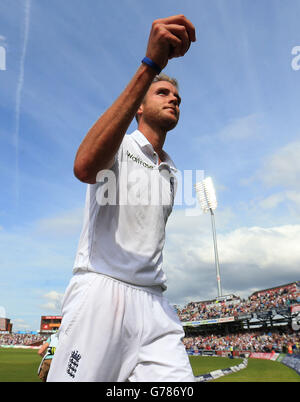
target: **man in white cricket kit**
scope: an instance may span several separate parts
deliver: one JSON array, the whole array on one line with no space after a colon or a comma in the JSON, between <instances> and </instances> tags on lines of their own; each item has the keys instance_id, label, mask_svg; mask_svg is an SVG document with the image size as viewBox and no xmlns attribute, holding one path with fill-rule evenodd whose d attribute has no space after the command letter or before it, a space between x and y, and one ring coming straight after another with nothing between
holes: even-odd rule
<instances>
[{"instance_id":1,"label":"man in white cricket kit","mask_svg":"<svg viewBox=\"0 0 300 402\"><path fill-rule=\"evenodd\" d=\"M153 21L145 58L130 82L120 96L92 127L80 145L75 159L74 172L78 179L88 184L83 227L75 260L72 278L64 296L59 341L51 366L47 381L152 382L161 381L165 382L194 381L194 376L182 340L184 333L177 315L162 293L166 288L166 277L162 268L162 254L165 238L165 227L173 206L175 165L163 148L167 132L176 127L179 117L180 98L176 81L164 75L158 75L170 59L183 56L196 39L194 25L183 16L179 15ZM125 132L136 115L139 129L130 135Z\"/></svg>"}]
</instances>

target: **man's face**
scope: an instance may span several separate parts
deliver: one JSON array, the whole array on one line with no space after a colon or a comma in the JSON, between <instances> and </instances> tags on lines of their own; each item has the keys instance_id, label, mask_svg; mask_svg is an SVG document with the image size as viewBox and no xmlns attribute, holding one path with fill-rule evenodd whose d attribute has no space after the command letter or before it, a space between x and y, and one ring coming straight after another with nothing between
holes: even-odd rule
<instances>
[{"instance_id":1,"label":"man's face","mask_svg":"<svg viewBox=\"0 0 300 402\"><path fill-rule=\"evenodd\" d=\"M152 125L156 125L160 128L166 131L172 130L178 123L180 112L179 107L181 100L176 87L171 83L167 81L158 81L151 85L139 109L140 116L145 122Z\"/></svg>"}]
</instances>

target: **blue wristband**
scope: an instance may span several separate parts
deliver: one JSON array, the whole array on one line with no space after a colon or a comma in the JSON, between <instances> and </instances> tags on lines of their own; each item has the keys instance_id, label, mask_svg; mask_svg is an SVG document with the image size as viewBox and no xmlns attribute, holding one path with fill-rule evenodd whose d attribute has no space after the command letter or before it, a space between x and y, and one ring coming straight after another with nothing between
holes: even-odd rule
<instances>
[{"instance_id":1,"label":"blue wristband","mask_svg":"<svg viewBox=\"0 0 300 402\"><path fill-rule=\"evenodd\" d=\"M158 65L149 58L148 57L144 57L142 61L142 63L143 63L149 66L155 70L158 74L160 74L162 70Z\"/></svg>"}]
</instances>

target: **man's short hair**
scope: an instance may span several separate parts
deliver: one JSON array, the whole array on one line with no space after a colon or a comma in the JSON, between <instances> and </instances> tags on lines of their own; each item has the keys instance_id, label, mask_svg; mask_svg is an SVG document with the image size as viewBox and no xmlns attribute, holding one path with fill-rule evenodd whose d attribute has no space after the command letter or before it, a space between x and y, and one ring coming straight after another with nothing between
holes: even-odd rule
<instances>
[{"instance_id":1,"label":"man's short hair","mask_svg":"<svg viewBox=\"0 0 300 402\"><path fill-rule=\"evenodd\" d=\"M151 85L156 82L165 81L169 82L170 83L175 86L178 91L179 89L178 81L174 78L167 75L163 73L159 73L161 74L155 76L151 84ZM135 116L137 123L138 121L138 114L136 114ZM143 101L142 102L143 104Z\"/></svg>"},{"instance_id":2,"label":"man's short hair","mask_svg":"<svg viewBox=\"0 0 300 402\"><path fill-rule=\"evenodd\" d=\"M172 77L170 77L167 75L162 73L160 74L155 76L155 77L152 82L152 84L156 82L162 81L166 81L169 82L177 88L178 91L179 87L178 82L175 78Z\"/></svg>"}]
</instances>

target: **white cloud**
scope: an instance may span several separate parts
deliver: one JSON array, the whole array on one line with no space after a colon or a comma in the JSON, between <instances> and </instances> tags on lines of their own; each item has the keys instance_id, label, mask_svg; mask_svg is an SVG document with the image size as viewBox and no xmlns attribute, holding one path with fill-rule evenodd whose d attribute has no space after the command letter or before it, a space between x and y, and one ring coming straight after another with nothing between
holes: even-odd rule
<instances>
[{"instance_id":1,"label":"white cloud","mask_svg":"<svg viewBox=\"0 0 300 402\"><path fill-rule=\"evenodd\" d=\"M13 329L14 331L21 330L26 331L24 330L29 330L31 329L29 324L24 320L19 318L15 318L14 320L13 318Z\"/></svg>"},{"instance_id":2,"label":"white cloud","mask_svg":"<svg viewBox=\"0 0 300 402\"><path fill-rule=\"evenodd\" d=\"M290 143L289 143L276 151L273 155L269 156L265 161L262 168L258 173L258 177L261 179L264 184L270 187L277 186L281 186L285 188L299 188L300 166L300 160L299 156L300 150L300 141L295 141Z\"/></svg>"},{"instance_id":3,"label":"white cloud","mask_svg":"<svg viewBox=\"0 0 300 402\"><path fill-rule=\"evenodd\" d=\"M71 235L75 233L79 233L82 225L83 215L83 208L77 208L70 211L65 212L56 216L41 219L36 223L35 228L39 234L44 234L58 236L64 236Z\"/></svg>"},{"instance_id":4,"label":"white cloud","mask_svg":"<svg viewBox=\"0 0 300 402\"><path fill-rule=\"evenodd\" d=\"M202 133L201 137L197 137L196 142L201 144L203 143L219 141L226 142L239 141L243 141L255 138L256 140L260 138L263 128L262 117L258 114L254 113L244 116L230 119L228 123L223 126L219 131L213 133L203 134Z\"/></svg>"},{"instance_id":5,"label":"white cloud","mask_svg":"<svg viewBox=\"0 0 300 402\"><path fill-rule=\"evenodd\" d=\"M279 205L284 202L290 202L295 207L300 208L300 192L294 191L283 191L281 192L275 193L263 199L258 202L259 207L263 209L270 209L275 208Z\"/></svg>"},{"instance_id":6,"label":"white cloud","mask_svg":"<svg viewBox=\"0 0 300 402\"><path fill-rule=\"evenodd\" d=\"M260 268L270 270L286 268L296 273L299 272L300 260L300 250L299 246L300 238L300 225L285 225L285 226L266 228L259 227L241 228L224 235L219 236L220 250L220 257L224 264L235 264L256 265Z\"/></svg>"},{"instance_id":7,"label":"white cloud","mask_svg":"<svg viewBox=\"0 0 300 402\"><path fill-rule=\"evenodd\" d=\"M217 231L217 242L222 282L223 294L236 293L244 297L250 296L253 291L283 284L294 281L299 279L300 265L300 225L284 225L273 227L243 227L233 230L228 230L221 233ZM214 254L212 233L209 221L200 218L196 221L185 217L183 213L174 213L172 224L168 227L165 254L165 267L169 280L168 296L175 303L184 303L188 300L204 300L217 296L217 291Z\"/></svg>"},{"instance_id":8,"label":"white cloud","mask_svg":"<svg viewBox=\"0 0 300 402\"><path fill-rule=\"evenodd\" d=\"M53 311L57 313L61 311L61 305L63 297L63 293L60 293L54 290L53 290L43 295L43 298L47 300L47 302L41 305L42 308L48 311Z\"/></svg>"},{"instance_id":9,"label":"white cloud","mask_svg":"<svg viewBox=\"0 0 300 402\"><path fill-rule=\"evenodd\" d=\"M53 217L37 221L28 226L24 225L10 230L5 229L0 232L0 304L4 306L9 317L16 316L20 317L30 315L36 322L33 327L38 329L40 316L49 313L60 313L62 295L72 275L72 270L80 229L76 224L78 211L75 209Z\"/></svg>"},{"instance_id":10,"label":"white cloud","mask_svg":"<svg viewBox=\"0 0 300 402\"><path fill-rule=\"evenodd\" d=\"M243 140L254 137L257 138L262 126L261 127L260 116L256 114L253 114L242 117L233 119L218 133L219 138L223 140Z\"/></svg>"},{"instance_id":11,"label":"white cloud","mask_svg":"<svg viewBox=\"0 0 300 402\"><path fill-rule=\"evenodd\" d=\"M282 193L276 193L263 199L258 203L261 209L271 209L276 207L286 199L285 193L281 192Z\"/></svg>"}]
</instances>

